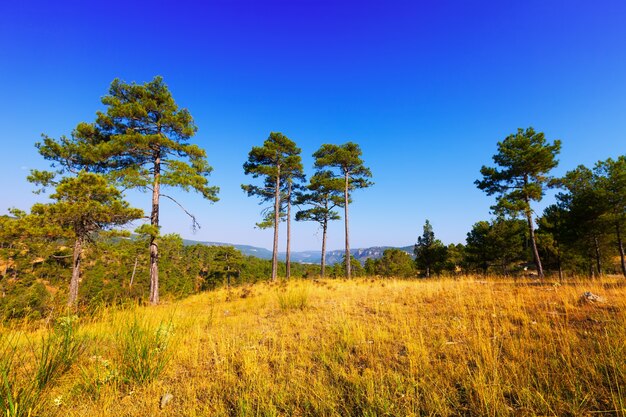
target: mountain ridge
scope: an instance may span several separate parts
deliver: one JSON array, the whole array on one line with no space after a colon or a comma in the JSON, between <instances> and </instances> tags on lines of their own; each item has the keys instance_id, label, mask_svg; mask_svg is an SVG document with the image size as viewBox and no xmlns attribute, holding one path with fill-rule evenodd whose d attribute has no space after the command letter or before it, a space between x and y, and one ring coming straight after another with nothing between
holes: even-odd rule
<instances>
[{"instance_id":1,"label":"mountain ridge","mask_svg":"<svg viewBox=\"0 0 626 417\"><path fill-rule=\"evenodd\" d=\"M265 248L242 244L235 244L222 242L202 241L197 241L188 239L184 239L184 245L200 244L208 246L231 246L242 252L245 256L254 256L263 259L271 259L272 255L272 251ZM400 247L390 246L376 246L364 248L356 248L350 250L351 254L359 261L363 264L367 258L378 259L382 257L384 250L393 248L402 250L413 256L413 245ZM321 251L315 250L309 250L305 251L291 251L291 258L292 262L317 264L321 262ZM326 264L331 265L342 261L345 251L346 250L341 249L337 250L331 250L326 252ZM284 261L286 257L286 252L279 252L279 260Z\"/></svg>"}]
</instances>

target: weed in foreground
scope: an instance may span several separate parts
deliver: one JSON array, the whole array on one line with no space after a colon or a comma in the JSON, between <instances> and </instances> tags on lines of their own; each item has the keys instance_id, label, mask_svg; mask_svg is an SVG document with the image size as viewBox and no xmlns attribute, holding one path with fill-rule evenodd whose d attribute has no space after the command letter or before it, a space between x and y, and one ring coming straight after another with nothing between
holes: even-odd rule
<instances>
[{"instance_id":1,"label":"weed in foreground","mask_svg":"<svg viewBox=\"0 0 626 417\"><path fill-rule=\"evenodd\" d=\"M118 334L118 342L121 376L124 382L128 383L143 384L148 383L158 378L169 361L171 357L169 346L172 330L172 320L166 323L162 322L155 328L141 322L136 317L130 325Z\"/></svg>"},{"instance_id":2,"label":"weed in foreground","mask_svg":"<svg viewBox=\"0 0 626 417\"><path fill-rule=\"evenodd\" d=\"M38 347L29 339L30 351L23 351L14 339L8 339L0 340L0 410L4 416L10 417L33 416L43 414L43 403L45 395L55 381L69 370L84 350L85 346L84 341L76 336L76 316L67 316L59 319L53 332L43 336Z\"/></svg>"},{"instance_id":3,"label":"weed in foreground","mask_svg":"<svg viewBox=\"0 0 626 417\"><path fill-rule=\"evenodd\" d=\"M308 291L304 288L288 288L283 291L278 293L278 302L279 306L283 311L292 310L304 310L308 305Z\"/></svg>"}]
</instances>

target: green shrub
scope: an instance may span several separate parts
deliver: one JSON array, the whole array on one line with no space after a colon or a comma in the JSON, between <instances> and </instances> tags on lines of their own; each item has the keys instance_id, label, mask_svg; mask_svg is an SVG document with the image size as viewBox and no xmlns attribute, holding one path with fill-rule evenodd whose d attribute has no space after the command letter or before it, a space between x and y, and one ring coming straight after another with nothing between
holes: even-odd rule
<instances>
[{"instance_id":1,"label":"green shrub","mask_svg":"<svg viewBox=\"0 0 626 417\"><path fill-rule=\"evenodd\" d=\"M124 382L142 384L150 382L158 378L170 359L169 344L172 332L172 323L161 323L156 328L152 328L144 323L140 323L136 318L129 326L118 334L118 343L121 374Z\"/></svg>"},{"instance_id":2,"label":"green shrub","mask_svg":"<svg viewBox=\"0 0 626 417\"><path fill-rule=\"evenodd\" d=\"M43 337L38 347L29 341L31 347L30 352L21 350L13 339L0 339L0 413L4 416L11 417L34 416L39 415L47 391L56 380L70 369L84 349L83 340L76 337L75 326L76 317L60 317L54 331ZM25 364L30 360L34 362L34 371L27 373Z\"/></svg>"}]
</instances>

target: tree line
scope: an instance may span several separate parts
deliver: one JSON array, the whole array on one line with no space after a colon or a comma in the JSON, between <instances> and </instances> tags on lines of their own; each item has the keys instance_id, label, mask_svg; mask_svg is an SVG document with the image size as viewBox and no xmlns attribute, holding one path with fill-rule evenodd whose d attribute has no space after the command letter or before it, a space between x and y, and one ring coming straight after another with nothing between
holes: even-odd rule
<instances>
[{"instance_id":1,"label":"tree line","mask_svg":"<svg viewBox=\"0 0 626 417\"><path fill-rule=\"evenodd\" d=\"M496 198L492 211L494 219L475 223L464 244L444 246L436 237L428 220L414 248L414 258L399 250L387 249L380 260L368 259L363 266L351 256L349 233L349 207L356 190L372 186L372 174L363 161L361 149L357 143L323 144L314 154L314 172L307 182L298 145L281 132L271 132L263 144L252 148L242 170L257 181L241 185L244 192L265 204L258 227L274 228L272 258L267 276L276 281L279 275L288 277L317 274L326 276L326 242L329 222L344 218L345 262L330 269L330 276L376 275L406 276L480 272L509 274L521 270L534 270L540 278L548 271L600 274L613 269L613 255L618 256L621 273L626 275L622 234L626 220L626 157L597 162L593 168L580 166L559 179L549 175L557 165L562 142L546 140L544 134L529 128L519 130L498 143L492 167L483 166L475 186ZM160 76L144 84L128 83L115 79L102 100L105 110L96 113L95 122L80 122L68 137L52 138L45 135L35 144L41 156L50 162L50 171L32 171L27 179L37 186L36 193L52 188L51 203L34 205L29 213L15 210L0 219L1 282L2 297L24 283L24 270L40 278L71 261L67 304L76 306L84 271L113 262L105 256L120 256L133 265L129 280L123 284L130 295L130 288L143 288L139 274L149 275L148 299L153 305L159 302L161 290L160 266L172 261L164 258L160 245L171 245L175 238L161 235L159 214L162 198L175 203L188 215L194 227L200 227L194 215L166 191L173 188L197 192L210 202L218 201L219 188L207 181L212 170L205 150L190 141L198 130L188 109L180 108ZM222 277L225 281L248 279L263 277L265 269L233 249L179 249L177 253L189 265L194 264L192 256L203 256L215 265L199 268L192 280L180 278L193 292L206 287L207 277ZM311 266L291 265L291 220L317 222L322 230L321 264L317 273ZM150 197L150 213L129 206L120 190L144 190ZM537 217L532 203L540 201L549 187L558 188L557 201ZM278 262L279 224L286 223L286 262ZM118 228L139 219L147 220L132 237ZM102 247L114 247L105 255L97 256ZM41 285L32 295L43 294ZM20 263L29 258L29 266ZM146 254L139 250L145 244Z\"/></svg>"},{"instance_id":2,"label":"tree line","mask_svg":"<svg viewBox=\"0 0 626 417\"><path fill-rule=\"evenodd\" d=\"M2 246L7 257L4 275L14 262L11 254L17 239L46 240L48 244L65 245L72 241L72 274L69 287L68 306L76 305L85 247L96 240L124 236L116 228L133 221L146 218L150 221L136 229L137 234L149 244L149 302L159 304L160 214L161 198L171 200L189 216L194 228L199 227L196 217L171 195L164 193L170 187L199 193L210 202L218 201L219 188L209 184L208 177L212 170L207 160L206 151L190 141L198 130L189 111L179 107L161 77L156 77L143 85L114 80L102 101L106 111L97 112L95 122L80 122L70 135L55 139L44 134L36 146L40 155L51 163L51 169L45 171L33 170L28 178L41 192L53 187L50 204L35 204L29 213L14 211L12 217L4 217L2 224ZM311 183L306 184L299 149L294 142L281 133L272 132L262 146L253 147L243 168L245 173L264 181L259 185L241 185L247 195L258 196L264 201L273 201L273 207L265 213L259 227L274 227L274 236L271 277L275 281L278 275L278 232L281 221L287 221L287 241L286 278L291 276L291 211L294 204L301 208L296 214L296 220L314 220L323 225L325 246L327 223L338 218L335 206L344 208L346 253L349 254L348 208L354 190L371 186L371 172L362 163L360 145L350 142L342 145L324 144L315 154L315 171ZM148 192L151 198L151 209L148 216L125 201L120 189L136 189ZM346 276L351 276L351 259L346 256Z\"/></svg>"}]
</instances>

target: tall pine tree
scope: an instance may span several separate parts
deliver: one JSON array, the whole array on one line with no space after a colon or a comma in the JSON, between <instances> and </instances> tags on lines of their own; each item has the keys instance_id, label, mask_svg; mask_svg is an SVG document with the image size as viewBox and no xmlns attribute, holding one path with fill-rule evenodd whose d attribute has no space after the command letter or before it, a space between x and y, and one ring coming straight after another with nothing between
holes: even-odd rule
<instances>
[{"instance_id":1,"label":"tall pine tree","mask_svg":"<svg viewBox=\"0 0 626 417\"><path fill-rule=\"evenodd\" d=\"M352 142L348 142L342 145L324 144L313 155L315 158L315 168L322 170L327 168L332 171L335 177L343 179L344 205L345 239L345 269L347 278L351 278L351 261L349 237L349 203L351 200L351 194L354 190L371 186L373 183L368 179L372 177L370 169L365 166L361 158L362 152L358 144Z\"/></svg>"},{"instance_id":2,"label":"tall pine tree","mask_svg":"<svg viewBox=\"0 0 626 417\"><path fill-rule=\"evenodd\" d=\"M278 264L278 246L279 226L282 210L282 194L285 183L288 189L292 186L294 181L303 176L302 172L301 151L292 140L279 132L272 132L261 147L253 147L248 156L248 160L244 165L244 173L255 178L263 178L263 184L259 186L250 184L243 184L242 189L250 196L256 196L261 198L262 202L273 201L273 208L271 212L273 220L265 218L263 224L270 222L274 229L272 261L272 280L277 280ZM291 194L289 194L288 201L290 211ZM287 240L290 241L290 235Z\"/></svg>"},{"instance_id":3,"label":"tall pine tree","mask_svg":"<svg viewBox=\"0 0 626 417\"><path fill-rule=\"evenodd\" d=\"M318 222L322 230L321 269L320 274L323 278L325 274L326 258L326 245L327 233L329 221L341 219L334 208L343 206L344 202L342 195L343 189L343 183L342 179L334 177L331 171L325 170L319 170L310 179L305 191L299 194L295 204L311 207L296 212L296 221L313 221Z\"/></svg>"},{"instance_id":4,"label":"tall pine tree","mask_svg":"<svg viewBox=\"0 0 626 417\"><path fill-rule=\"evenodd\" d=\"M475 181L478 188L484 191L489 195L496 195L497 204L493 207L497 213L506 213L516 216L521 212L526 219L533 251L533 255L539 277L543 277L544 273L536 243L531 202L541 200L549 180L548 173L559 163L556 158L561 148L561 142L557 139L551 144L547 142L544 134L530 127L526 129L518 129L517 133L507 136L502 142L498 142L498 153L492 157L496 167L483 166L480 171L484 179Z\"/></svg>"}]
</instances>

